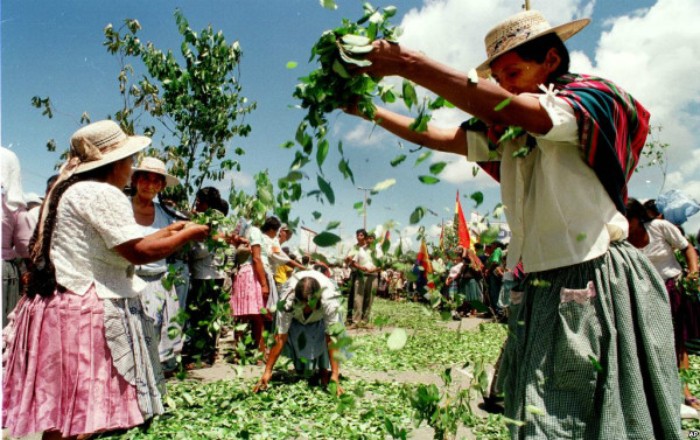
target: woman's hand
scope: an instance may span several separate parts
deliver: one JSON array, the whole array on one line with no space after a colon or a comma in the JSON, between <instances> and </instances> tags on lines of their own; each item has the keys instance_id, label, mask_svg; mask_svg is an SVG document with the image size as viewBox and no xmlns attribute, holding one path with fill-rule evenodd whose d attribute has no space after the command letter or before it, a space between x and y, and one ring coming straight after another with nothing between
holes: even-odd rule
<instances>
[{"instance_id":1,"label":"woman's hand","mask_svg":"<svg viewBox=\"0 0 700 440\"><path fill-rule=\"evenodd\" d=\"M186 221L177 221L167 226L168 231L176 232L181 230L185 228L190 222Z\"/></svg>"},{"instance_id":2,"label":"woman's hand","mask_svg":"<svg viewBox=\"0 0 700 440\"><path fill-rule=\"evenodd\" d=\"M190 234L189 237L190 240L201 241L205 240L209 236L210 230L209 226L205 225L197 224L193 222L187 222L183 230Z\"/></svg>"},{"instance_id":3,"label":"woman's hand","mask_svg":"<svg viewBox=\"0 0 700 440\"><path fill-rule=\"evenodd\" d=\"M261 286L261 291L263 299L263 302L266 304L269 297L270 290L268 284L265 284Z\"/></svg>"},{"instance_id":4,"label":"woman's hand","mask_svg":"<svg viewBox=\"0 0 700 440\"><path fill-rule=\"evenodd\" d=\"M375 78L381 78L387 76L398 75L403 67L405 62L413 55L409 50L402 48L399 44L390 42L386 40L377 40L372 43L373 49L367 54L366 59L372 63L370 66L360 69L358 73L366 73Z\"/></svg>"},{"instance_id":5,"label":"woman's hand","mask_svg":"<svg viewBox=\"0 0 700 440\"><path fill-rule=\"evenodd\" d=\"M254 385L253 391L254 393L258 393L258 392L267 390L272 374L272 373L266 371L255 386Z\"/></svg>"}]
</instances>

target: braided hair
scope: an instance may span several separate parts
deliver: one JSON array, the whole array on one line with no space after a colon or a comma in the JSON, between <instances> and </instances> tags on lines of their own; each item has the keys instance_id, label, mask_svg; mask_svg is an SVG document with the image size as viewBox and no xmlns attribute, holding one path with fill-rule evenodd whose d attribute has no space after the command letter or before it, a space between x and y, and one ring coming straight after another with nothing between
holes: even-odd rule
<instances>
[{"instance_id":1,"label":"braided hair","mask_svg":"<svg viewBox=\"0 0 700 440\"><path fill-rule=\"evenodd\" d=\"M43 221L44 228L36 227L30 242L30 254L29 269L24 281L25 293L29 298L33 298L37 295L44 297L49 297L56 291L63 293L67 289L56 282L55 268L50 258L50 252L53 233L56 225L57 211L60 200L65 192L74 184L81 181L90 180L102 181L107 174L112 171L114 163L111 163L90 171L73 175L64 180L59 180L51 190L46 200L42 205L39 218L43 218L43 211L47 210L46 217ZM39 238L39 230L43 231Z\"/></svg>"}]
</instances>

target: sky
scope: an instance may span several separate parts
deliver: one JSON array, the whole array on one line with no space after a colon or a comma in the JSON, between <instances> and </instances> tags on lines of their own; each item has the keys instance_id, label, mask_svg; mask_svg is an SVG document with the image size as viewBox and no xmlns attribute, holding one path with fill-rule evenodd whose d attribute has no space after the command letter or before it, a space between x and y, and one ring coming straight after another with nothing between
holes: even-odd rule
<instances>
[{"instance_id":1,"label":"sky","mask_svg":"<svg viewBox=\"0 0 700 440\"><path fill-rule=\"evenodd\" d=\"M223 32L228 42L239 41L243 54L239 67L243 95L257 103L257 109L245 119L253 127L250 137L232 139L230 151L241 146L247 153L241 157L242 171L214 184L227 193L232 179L237 189L253 190L252 175L266 168L274 180L286 175L294 153L279 146L292 138L303 115L292 95L299 78L317 67L308 63L311 47L323 31L339 26L343 18L355 20L362 16L361 1L337 0L338 10L323 9L318 0L280 0L265 2L253 0L144 1L3 0L0 12L1 78L1 114L0 141L19 156L25 192L43 193L46 179L52 174L59 154L46 151L46 140L55 138L60 152L67 148L70 136L79 126L80 115L86 111L94 122L115 112L121 104L117 86L118 61L103 48L103 28L110 22L117 29L126 18L137 18L141 24L140 38L162 49L178 49L181 41L172 15L179 7L195 31L210 25ZM631 178L629 195L644 200L676 188L700 201L700 152L693 136L700 131L700 29L695 21L700 14L699 0L531 0L531 8L541 10L553 25L588 16L593 23L566 43L572 53L572 71L604 75L632 93L651 113L656 139L668 145L665 167L649 163ZM418 226L425 226L429 240L438 240L441 222L453 218L455 195L459 190L465 214L485 214L500 202L497 184L482 172L473 177L473 165L460 156L437 152L421 165L413 166L421 151L367 122L338 112L329 116L331 146L341 141L355 176L355 186L337 173L338 154L333 147L323 171L337 195L333 206L305 198L291 213L306 227L321 232L330 221L341 221L342 246L335 251L341 255L353 241L354 231L363 226L363 216L352 207L365 195L358 187L370 188L387 179L395 179L397 184L371 197L367 212L367 228L382 231L387 227L413 247ZM372 2L374 6L397 5L398 13L391 21L404 29L399 42L465 72L485 59L483 37L492 26L522 8L522 0L403 0L399 2ZM437 185L422 185L416 177L427 173L430 162L449 162ZM434 123L454 126L470 116L452 108L434 113ZM50 97L57 111L50 120L29 104L33 96ZM419 225L409 225L409 215L419 204L430 210ZM303 168L310 180L304 183L305 190L315 189L317 166L310 164ZM698 232L700 213L684 225L688 232ZM394 169L388 162L401 152L410 158ZM484 194L484 203L477 207L468 197L478 191ZM305 237L297 237L291 244L306 246ZM290 60L299 63L295 70L285 67ZM315 210L323 214L317 221L312 215Z\"/></svg>"}]
</instances>

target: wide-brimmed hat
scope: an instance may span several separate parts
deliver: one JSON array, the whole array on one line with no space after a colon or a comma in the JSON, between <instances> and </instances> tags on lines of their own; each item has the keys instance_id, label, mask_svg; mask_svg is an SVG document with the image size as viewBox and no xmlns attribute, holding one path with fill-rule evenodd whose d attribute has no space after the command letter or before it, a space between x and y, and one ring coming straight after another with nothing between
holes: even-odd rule
<instances>
[{"instance_id":1,"label":"wide-brimmed hat","mask_svg":"<svg viewBox=\"0 0 700 440\"><path fill-rule=\"evenodd\" d=\"M113 120L103 120L88 125L77 130L72 136L70 142L70 148L69 163L79 163L73 173L80 173L92 170L127 157L145 148L151 143L151 139L145 136L129 136Z\"/></svg>"},{"instance_id":2,"label":"wide-brimmed hat","mask_svg":"<svg viewBox=\"0 0 700 440\"><path fill-rule=\"evenodd\" d=\"M166 187L170 187L175 186L179 184L179 180L175 177L168 173L166 167L165 163L159 159L155 157L144 157L141 161L137 167L133 168L133 172L145 172L157 174L163 176L165 179Z\"/></svg>"},{"instance_id":3,"label":"wide-brimmed hat","mask_svg":"<svg viewBox=\"0 0 700 440\"><path fill-rule=\"evenodd\" d=\"M515 48L544 35L554 32L563 42L573 36L590 23L590 19L578 19L552 28L540 11L529 10L514 15L492 28L487 34L485 38L486 53L488 58L476 68L479 75L487 78L490 74L490 64L498 57Z\"/></svg>"}]
</instances>

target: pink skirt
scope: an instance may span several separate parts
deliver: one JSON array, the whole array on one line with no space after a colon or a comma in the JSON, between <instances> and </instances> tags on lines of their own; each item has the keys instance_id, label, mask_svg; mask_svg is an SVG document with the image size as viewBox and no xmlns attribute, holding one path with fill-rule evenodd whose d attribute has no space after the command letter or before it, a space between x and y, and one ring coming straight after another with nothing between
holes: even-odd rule
<instances>
[{"instance_id":1,"label":"pink skirt","mask_svg":"<svg viewBox=\"0 0 700 440\"><path fill-rule=\"evenodd\" d=\"M253 315L261 315L261 308L266 307L263 302L261 286L255 275L251 264L244 264L239 270L234 280L233 285L232 293L230 297L230 305L234 316Z\"/></svg>"},{"instance_id":2,"label":"pink skirt","mask_svg":"<svg viewBox=\"0 0 700 440\"><path fill-rule=\"evenodd\" d=\"M47 431L60 431L64 437L132 427L144 423L144 418L139 408L136 387L128 383L115 368L105 335L104 304L93 287L83 296L67 292L46 298L38 296L32 299L23 296L15 311L14 321L5 336L3 391L3 426L8 428L10 436L20 437L33 433Z\"/></svg>"}]
</instances>

